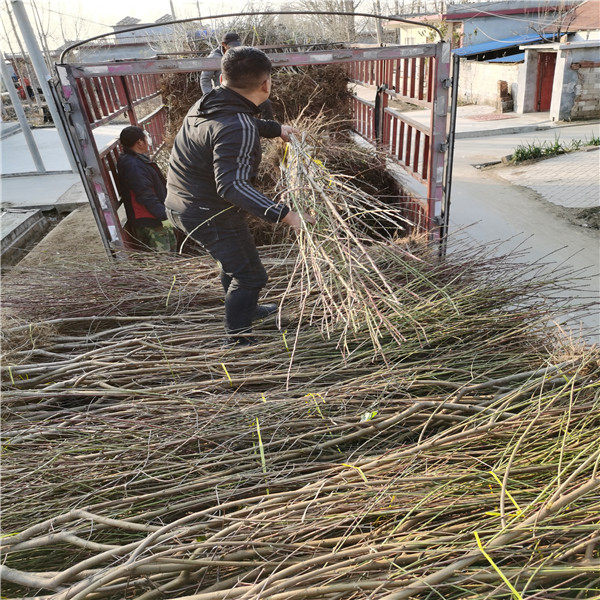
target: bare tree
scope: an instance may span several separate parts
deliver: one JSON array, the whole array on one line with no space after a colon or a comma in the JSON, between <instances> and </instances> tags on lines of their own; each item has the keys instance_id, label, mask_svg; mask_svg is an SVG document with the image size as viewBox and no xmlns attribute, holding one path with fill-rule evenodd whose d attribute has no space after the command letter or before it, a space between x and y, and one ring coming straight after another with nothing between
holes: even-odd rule
<instances>
[{"instance_id":1,"label":"bare tree","mask_svg":"<svg viewBox=\"0 0 600 600\"><path fill-rule=\"evenodd\" d=\"M575 18L577 9L581 3L561 0L558 5L554 4L540 7L536 16L530 23L530 29L532 30L545 40L548 34L552 34L552 37L558 39L568 31L569 27Z\"/></svg>"},{"instance_id":2,"label":"bare tree","mask_svg":"<svg viewBox=\"0 0 600 600\"><path fill-rule=\"evenodd\" d=\"M382 23L380 19L375 19L376 32L377 38L377 43L382 46L383 43L383 32ZM381 4L380 0L373 0L373 13L377 15L382 15L381 8Z\"/></svg>"},{"instance_id":3,"label":"bare tree","mask_svg":"<svg viewBox=\"0 0 600 600\"><path fill-rule=\"evenodd\" d=\"M352 13L350 16L340 15L319 15L317 20L314 16L311 20L315 26L320 28L322 37L329 38L329 41L343 41L354 42L356 38L356 27L354 13L359 4L358 0L301 0L298 5L301 10L316 11L326 11Z\"/></svg>"},{"instance_id":4,"label":"bare tree","mask_svg":"<svg viewBox=\"0 0 600 600\"><path fill-rule=\"evenodd\" d=\"M63 17L67 17L68 21L64 18L60 18L60 33L62 44L75 40L76 41L83 39L89 36L89 22L82 18L82 8L79 2L74 9L74 3L68 3L66 10L62 2L59 9Z\"/></svg>"}]
</instances>

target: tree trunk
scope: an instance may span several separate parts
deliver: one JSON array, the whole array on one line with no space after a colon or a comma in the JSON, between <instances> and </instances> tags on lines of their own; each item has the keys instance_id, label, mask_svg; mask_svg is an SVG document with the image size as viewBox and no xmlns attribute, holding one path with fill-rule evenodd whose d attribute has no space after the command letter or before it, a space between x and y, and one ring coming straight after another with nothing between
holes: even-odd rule
<instances>
[{"instance_id":1,"label":"tree trunk","mask_svg":"<svg viewBox=\"0 0 600 600\"><path fill-rule=\"evenodd\" d=\"M378 45L383 46L383 32L382 23L380 19L375 19L376 30L377 40ZM381 16L381 5L380 0L373 0L373 13Z\"/></svg>"}]
</instances>

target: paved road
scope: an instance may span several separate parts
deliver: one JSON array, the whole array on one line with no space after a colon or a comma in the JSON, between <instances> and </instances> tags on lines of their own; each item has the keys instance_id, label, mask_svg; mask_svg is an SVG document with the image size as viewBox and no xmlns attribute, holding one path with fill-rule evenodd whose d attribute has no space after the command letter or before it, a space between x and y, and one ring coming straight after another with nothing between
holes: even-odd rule
<instances>
[{"instance_id":1,"label":"paved road","mask_svg":"<svg viewBox=\"0 0 600 600\"><path fill-rule=\"evenodd\" d=\"M511 183L529 188L539 194L546 200L556 205L571 208L591 208L600 207L600 187L599 183L600 153L597 149L590 151L583 150L545 159L533 164L519 165L498 170L497 174Z\"/></svg>"},{"instance_id":2,"label":"paved road","mask_svg":"<svg viewBox=\"0 0 600 600\"><path fill-rule=\"evenodd\" d=\"M450 222L455 244L462 237L479 242L488 243L504 240L502 250L516 247L527 248L527 259L531 262L547 257L557 270L561 264L585 280L575 282L569 296L574 305L588 297L598 301L600 294L600 235L598 231L573 225L549 209L549 205L524 188L514 186L489 172L476 170L472 165L493 160L510 153L517 144L545 139L552 140L557 134L564 140L589 138L600 133L598 124L566 127L550 131L459 140L456 144ZM600 341L600 318L598 312L584 317L582 324L571 315L566 316L573 331L577 332L580 326L594 341Z\"/></svg>"}]
</instances>

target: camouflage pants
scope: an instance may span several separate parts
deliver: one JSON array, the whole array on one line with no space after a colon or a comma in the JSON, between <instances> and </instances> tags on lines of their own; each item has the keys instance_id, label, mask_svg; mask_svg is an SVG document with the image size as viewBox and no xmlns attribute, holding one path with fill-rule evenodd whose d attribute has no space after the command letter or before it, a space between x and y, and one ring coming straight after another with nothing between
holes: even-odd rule
<instances>
[{"instance_id":1,"label":"camouflage pants","mask_svg":"<svg viewBox=\"0 0 600 600\"><path fill-rule=\"evenodd\" d=\"M176 239L172 228L168 228L161 226L156 227L135 227L135 235L137 239L145 249L161 252L176 251Z\"/></svg>"}]
</instances>

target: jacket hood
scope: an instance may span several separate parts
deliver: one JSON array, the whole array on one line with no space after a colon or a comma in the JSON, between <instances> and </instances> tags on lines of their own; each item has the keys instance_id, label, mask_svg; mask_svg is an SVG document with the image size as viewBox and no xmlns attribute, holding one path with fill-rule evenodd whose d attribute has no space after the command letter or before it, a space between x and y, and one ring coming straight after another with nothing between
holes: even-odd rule
<instances>
[{"instance_id":1,"label":"jacket hood","mask_svg":"<svg viewBox=\"0 0 600 600\"><path fill-rule=\"evenodd\" d=\"M260 114L260 109L252 102L236 92L223 86L220 86L215 88L201 98L189 111L188 117L200 117L208 119L228 114L243 113L254 115Z\"/></svg>"}]
</instances>

